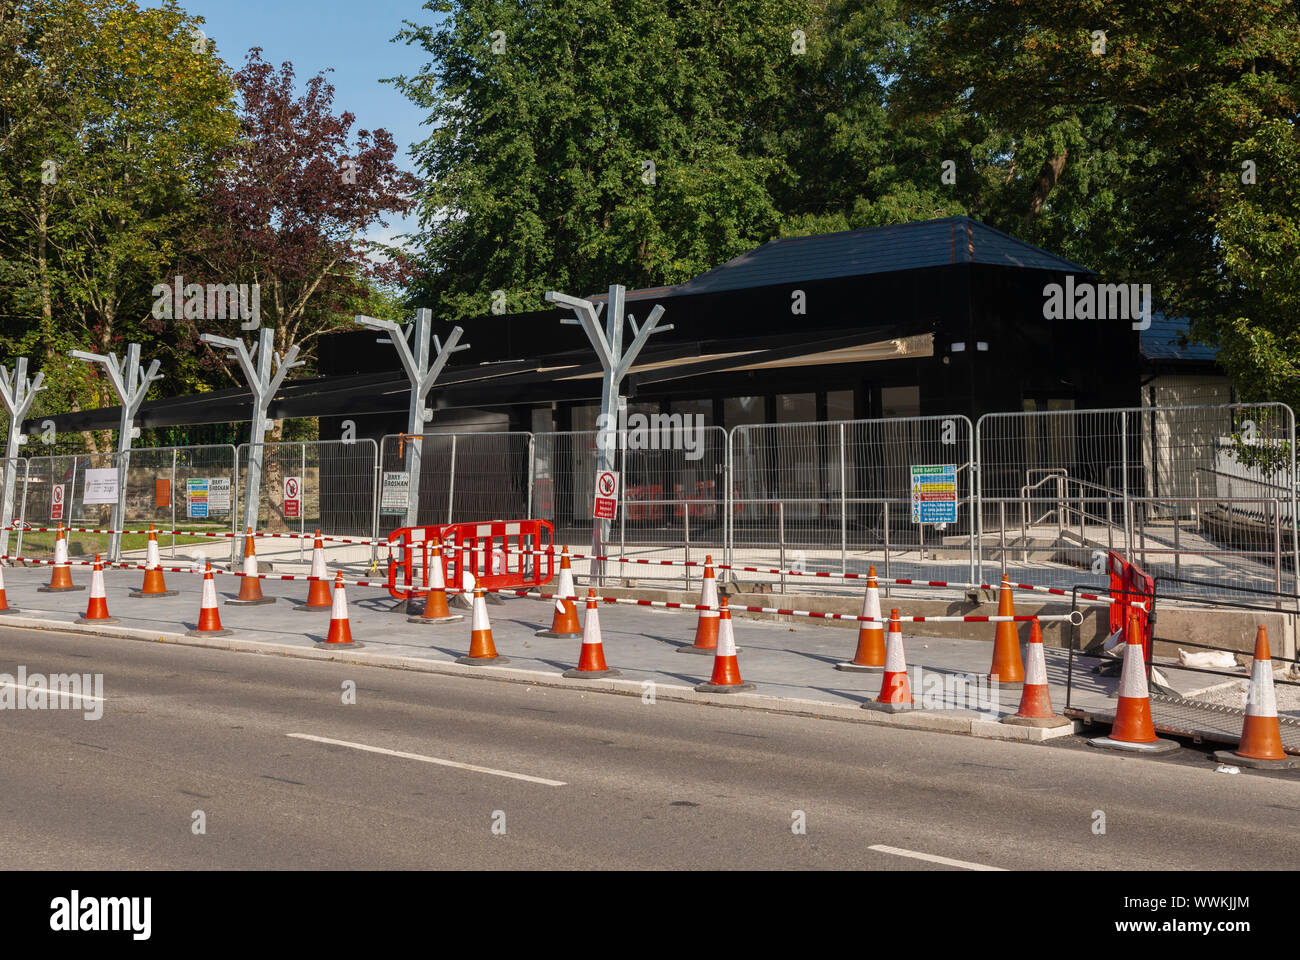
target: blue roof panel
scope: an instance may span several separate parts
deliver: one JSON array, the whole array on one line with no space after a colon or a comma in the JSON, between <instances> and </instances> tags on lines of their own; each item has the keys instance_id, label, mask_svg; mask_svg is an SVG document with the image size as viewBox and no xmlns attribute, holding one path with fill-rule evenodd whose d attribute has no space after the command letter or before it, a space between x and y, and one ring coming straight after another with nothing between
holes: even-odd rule
<instances>
[{"instance_id":1,"label":"blue roof panel","mask_svg":"<svg viewBox=\"0 0 1300 960\"><path fill-rule=\"evenodd\" d=\"M672 289L675 294L705 293L969 263L1083 274L1094 272L964 216L944 219L809 236L775 239Z\"/></svg>"},{"instance_id":2,"label":"blue roof panel","mask_svg":"<svg viewBox=\"0 0 1300 960\"><path fill-rule=\"evenodd\" d=\"M1186 317L1171 318L1160 312L1153 312L1150 328L1140 334L1140 348L1143 356L1149 359L1164 360L1214 361L1218 355L1213 347L1185 342L1190 320Z\"/></svg>"}]
</instances>

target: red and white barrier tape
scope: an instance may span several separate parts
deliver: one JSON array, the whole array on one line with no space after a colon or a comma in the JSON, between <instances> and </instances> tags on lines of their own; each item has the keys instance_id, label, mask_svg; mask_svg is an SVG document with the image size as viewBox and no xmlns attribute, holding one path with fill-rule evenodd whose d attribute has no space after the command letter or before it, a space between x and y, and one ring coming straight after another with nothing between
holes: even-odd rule
<instances>
[{"instance_id":1,"label":"red and white barrier tape","mask_svg":"<svg viewBox=\"0 0 1300 960\"><path fill-rule=\"evenodd\" d=\"M899 616L899 622L940 622L949 623L966 622L985 623L1038 621L1043 622L1068 621L1076 625L1082 623L1082 614L1076 611L1066 614L998 616ZM877 618L848 614L746 605L730 605L729 610L830 620L882 623L891 622L889 617ZM600 596L595 598L599 603L693 611L718 611L721 607L704 604ZM247 574L243 572L212 568L214 574L267 580L336 582L335 578L285 574ZM580 597L566 598L554 593L498 588L484 588L484 592L544 600L571 599L580 604L585 598ZM53 566L57 561L9 556L0 556L0 560ZM146 564L100 562L103 568L146 570ZM206 570L189 567L161 567L155 568L165 572L202 575ZM365 587L388 588L387 582L343 579L344 584ZM93 566L96 561L68 560L69 565ZM444 591L449 595L467 594L473 591L449 588Z\"/></svg>"},{"instance_id":2,"label":"red and white barrier tape","mask_svg":"<svg viewBox=\"0 0 1300 960\"><path fill-rule=\"evenodd\" d=\"M179 536L218 539L223 538L227 539L247 536L247 532L186 530L132 529L115 530L109 529L69 527L37 527L26 525L20 527L11 525L8 530L27 532L58 532L61 528L64 533L86 533L106 535L124 535L153 533L157 536ZM340 537L323 535L319 538L324 542L332 542L359 545L382 545L390 541L361 537ZM260 538L302 540L315 540L315 533L282 533L254 532L253 537Z\"/></svg>"},{"instance_id":3,"label":"red and white barrier tape","mask_svg":"<svg viewBox=\"0 0 1300 960\"><path fill-rule=\"evenodd\" d=\"M716 570L763 573L826 579L869 580L870 574L788 570L713 563L712 567ZM881 577L875 576L877 584L963 589L979 589L996 590L1001 588L1001 584L983 584ZM701 561L655 560L569 553L570 560L592 560L658 566L706 567L711 565ZM1009 583L1011 589L1044 593L1065 597L1075 596L1071 590L1021 583ZM1107 604L1119 602L1144 609L1148 608L1146 600L1114 601L1107 597L1090 593L1078 593L1079 600ZM534 550L522 550L506 546L505 551L535 555L543 555L554 551Z\"/></svg>"},{"instance_id":4,"label":"red and white barrier tape","mask_svg":"<svg viewBox=\"0 0 1300 960\"><path fill-rule=\"evenodd\" d=\"M713 569L817 579L868 581L870 574L845 572L811 571L713 563ZM570 559L653 566L673 566L700 568L710 564L704 562L667 559L659 560L569 553ZM876 576L877 584L941 588L999 590L1002 584L956 582L902 578L889 578ZM247 533L171 530L153 530L157 536L182 536L217 539L247 536ZM1109 597L1092 593L1078 593L1078 600L1094 604L1109 604L1116 602L1144 610L1148 608L1147 602L1140 600L1114 601ZM1022 583L1010 583L1012 590L1039 592L1062 597L1074 597L1073 592L1065 589ZM356 545L391 545L392 541L367 538L323 536L320 541ZM100 534L148 534L150 530L120 530L62 527L65 533L74 532ZM255 533L254 538L314 540L313 534ZM553 550L525 550L505 545L504 552L538 556L548 554L559 557ZM38 527L23 527L28 532L56 532L60 528Z\"/></svg>"}]
</instances>

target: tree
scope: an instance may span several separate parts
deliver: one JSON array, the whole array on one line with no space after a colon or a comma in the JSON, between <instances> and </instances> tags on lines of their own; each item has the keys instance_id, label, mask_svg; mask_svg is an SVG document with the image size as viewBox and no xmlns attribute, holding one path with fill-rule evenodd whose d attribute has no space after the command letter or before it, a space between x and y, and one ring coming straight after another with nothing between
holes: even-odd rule
<instances>
[{"instance_id":1,"label":"tree","mask_svg":"<svg viewBox=\"0 0 1300 960\"><path fill-rule=\"evenodd\" d=\"M257 284L261 325L275 327L275 348L282 353L294 342L301 347L301 358L311 361L315 338L328 330L351 326L350 307L373 296L372 283L391 284L405 277L402 252L363 240L368 228L387 225L384 215L409 211L416 180L394 164L395 145L388 131L359 129L349 143L354 114L332 112L334 90L322 74L309 79L303 96L295 96L293 66L284 62L278 72L253 48L235 79L239 90L242 137L221 152L221 170L203 194L211 216L193 251L187 283ZM202 331L242 337L240 318L204 316L174 318L183 348L201 353L205 365L219 367L237 383L243 378L230 368L223 352L198 348L197 337Z\"/></svg>"},{"instance_id":2,"label":"tree","mask_svg":"<svg viewBox=\"0 0 1300 960\"><path fill-rule=\"evenodd\" d=\"M781 218L769 185L786 172L781 155L761 151L803 56L796 30L807 36L819 5L801 0L739 0L725 4L695 0L668 5L652 0L579 0L523 5L503 0L443 0L426 7L445 16L433 26L408 23L397 39L420 45L433 59L418 75L393 78L399 89L426 112L432 132L415 150L424 182L419 191L422 257L412 302L433 305L448 321L488 313L495 289L505 291L509 310L541 308L543 291L552 288L588 293L615 281L635 286L684 280L773 235Z\"/></svg>"},{"instance_id":3,"label":"tree","mask_svg":"<svg viewBox=\"0 0 1300 960\"><path fill-rule=\"evenodd\" d=\"M0 58L0 72L7 80L0 98L0 268L8 293L5 310L17 319L9 346L16 351L43 349L49 389L41 401L75 409L85 401L101 406L117 402L106 381L86 365L67 361L62 355L72 346L108 353L145 334L151 290L177 260L181 242L198 220L196 188L214 167L214 157L235 132L229 81L214 51L198 39L197 21L169 2L158 9L140 9L127 0L30 0L7 10L0 23L8 41Z\"/></svg>"}]
</instances>

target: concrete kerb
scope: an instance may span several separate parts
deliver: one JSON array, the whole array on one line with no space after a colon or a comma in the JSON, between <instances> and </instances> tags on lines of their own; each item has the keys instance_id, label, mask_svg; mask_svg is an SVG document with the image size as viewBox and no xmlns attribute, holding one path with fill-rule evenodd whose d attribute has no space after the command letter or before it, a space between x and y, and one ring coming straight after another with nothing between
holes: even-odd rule
<instances>
[{"instance_id":1,"label":"concrete kerb","mask_svg":"<svg viewBox=\"0 0 1300 960\"><path fill-rule=\"evenodd\" d=\"M235 652L334 662L452 676L613 694L640 698L645 692L642 681L629 679L568 679L557 673L502 666L476 666L382 653L377 651L331 650L230 637L193 637L186 634L127 627L106 630L63 621L19 615L5 620L5 626L150 642L159 642ZM820 718L855 723L895 725L917 730L1009 740L1039 741L1076 732L1078 724L1055 729L1008 727L962 711L943 712L905 711L893 714L862 710L858 704L840 704L746 692L727 694L699 693L691 686L655 682L654 698L670 701L760 710L773 714Z\"/></svg>"}]
</instances>

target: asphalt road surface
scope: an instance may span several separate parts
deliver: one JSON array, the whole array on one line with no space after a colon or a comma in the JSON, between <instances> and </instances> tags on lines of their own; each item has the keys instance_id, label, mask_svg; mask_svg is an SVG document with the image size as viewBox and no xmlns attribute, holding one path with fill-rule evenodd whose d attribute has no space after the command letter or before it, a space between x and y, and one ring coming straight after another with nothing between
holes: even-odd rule
<instances>
[{"instance_id":1,"label":"asphalt road surface","mask_svg":"<svg viewBox=\"0 0 1300 960\"><path fill-rule=\"evenodd\" d=\"M1134 758L1096 751L1074 737L1039 746L670 702L251 654L0 627L0 673L103 673L102 719L85 719L93 700L62 710L0 710L0 863L4 868L111 869L765 868L936 869L1292 869L1300 859L1300 836L1290 828L1300 810L1300 774L1217 773L1204 754L1187 748L1167 759ZM355 703L344 703L347 683L355 683Z\"/></svg>"}]
</instances>

